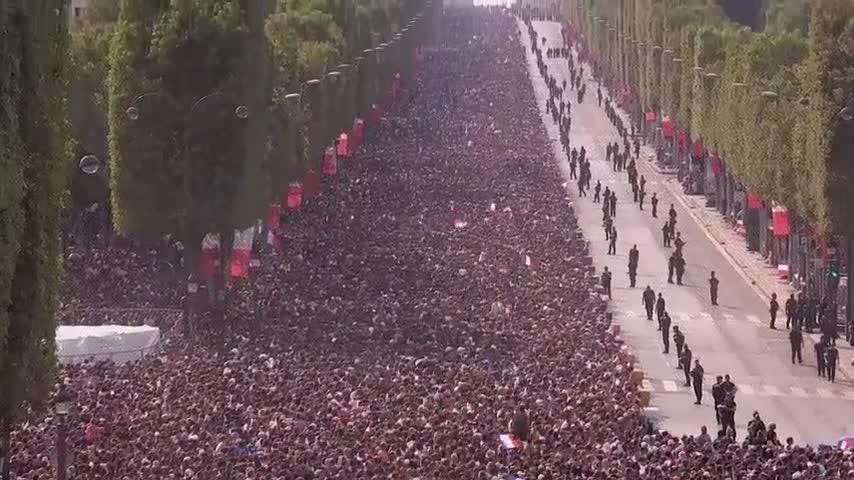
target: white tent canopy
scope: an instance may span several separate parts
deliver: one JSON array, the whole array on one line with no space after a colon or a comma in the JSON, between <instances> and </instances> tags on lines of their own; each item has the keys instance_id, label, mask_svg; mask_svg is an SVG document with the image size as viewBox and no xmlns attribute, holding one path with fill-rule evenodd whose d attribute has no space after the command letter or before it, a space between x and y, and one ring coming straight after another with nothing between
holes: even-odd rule
<instances>
[{"instance_id":1,"label":"white tent canopy","mask_svg":"<svg viewBox=\"0 0 854 480\"><path fill-rule=\"evenodd\" d=\"M110 360L116 363L122 363L139 360L156 348L160 339L160 328L149 326L136 326L102 325L100 326L61 326L57 328L56 334L57 356L60 363L65 364L71 364L80 363L90 359L98 361Z\"/></svg>"}]
</instances>

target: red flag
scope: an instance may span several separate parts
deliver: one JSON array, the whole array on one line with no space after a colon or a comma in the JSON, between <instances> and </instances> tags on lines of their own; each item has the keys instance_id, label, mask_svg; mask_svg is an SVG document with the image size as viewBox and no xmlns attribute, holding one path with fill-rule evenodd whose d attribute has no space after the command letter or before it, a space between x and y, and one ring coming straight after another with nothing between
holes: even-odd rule
<instances>
[{"instance_id":1,"label":"red flag","mask_svg":"<svg viewBox=\"0 0 854 480\"><path fill-rule=\"evenodd\" d=\"M346 133L341 133L338 138L337 152L339 158L343 158L349 156L350 151L349 148L349 135Z\"/></svg>"},{"instance_id":2,"label":"red flag","mask_svg":"<svg viewBox=\"0 0 854 480\"><path fill-rule=\"evenodd\" d=\"M784 207L779 206L772 208L773 226L773 231L775 236L786 236L790 234L790 229L787 209Z\"/></svg>"},{"instance_id":3,"label":"red flag","mask_svg":"<svg viewBox=\"0 0 854 480\"><path fill-rule=\"evenodd\" d=\"M335 153L332 147L328 147L325 151L323 159L323 174L330 176L337 174L337 161L335 157Z\"/></svg>"},{"instance_id":4,"label":"red flag","mask_svg":"<svg viewBox=\"0 0 854 480\"><path fill-rule=\"evenodd\" d=\"M752 209L762 208L762 201L761 197L757 194L753 193L747 193L747 208Z\"/></svg>"},{"instance_id":5,"label":"red flag","mask_svg":"<svg viewBox=\"0 0 854 480\"><path fill-rule=\"evenodd\" d=\"M288 188L286 200L286 204L288 209L298 209L301 207L303 194L303 188L301 182L291 182Z\"/></svg>"}]
</instances>

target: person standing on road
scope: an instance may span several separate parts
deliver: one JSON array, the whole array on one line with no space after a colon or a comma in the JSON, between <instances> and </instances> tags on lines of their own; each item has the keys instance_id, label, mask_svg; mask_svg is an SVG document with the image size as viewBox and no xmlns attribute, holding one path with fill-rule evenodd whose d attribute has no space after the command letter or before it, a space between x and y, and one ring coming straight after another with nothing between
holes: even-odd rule
<instances>
[{"instance_id":1,"label":"person standing on road","mask_svg":"<svg viewBox=\"0 0 854 480\"><path fill-rule=\"evenodd\" d=\"M663 246L666 247L670 247L670 230L669 223L665 223L662 228L663 242Z\"/></svg>"},{"instance_id":2,"label":"person standing on road","mask_svg":"<svg viewBox=\"0 0 854 480\"><path fill-rule=\"evenodd\" d=\"M594 197L593 199L594 203L599 203L601 199L601 187L602 189L601 183L598 179L597 182L594 188Z\"/></svg>"},{"instance_id":3,"label":"person standing on road","mask_svg":"<svg viewBox=\"0 0 854 480\"><path fill-rule=\"evenodd\" d=\"M639 251L636 244L629 250L629 261L628 266L630 277L631 283L631 287L635 287L635 281L639 259Z\"/></svg>"},{"instance_id":4,"label":"person standing on road","mask_svg":"<svg viewBox=\"0 0 854 480\"><path fill-rule=\"evenodd\" d=\"M676 265L676 257L675 253L672 253L668 260L668 274L667 283L673 284L673 276Z\"/></svg>"},{"instance_id":5,"label":"person standing on road","mask_svg":"<svg viewBox=\"0 0 854 480\"><path fill-rule=\"evenodd\" d=\"M802 363L802 347L804 342L802 333L799 325L794 325L792 329L789 334L789 337L791 349L791 359L793 365L797 356L798 365Z\"/></svg>"},{"instance_id":6,"label":"person standing on road","mask_svg":"<svg viewBox=\"0 0 854 480\"><path fill-rule=\"evenodd\" d=\"M685 377L685 386L687 387L691 385L691 368L692 352L686 342L681 358L681 363Z\"/></svg>"},{"instance_id":7,"label":"person standing on road","mask_svg":"<svg viewBox=\"0 0 854 480\"><path fill-rule=\"evenodd\" d=\"M662 336L662 340L664 349L663 354L669 354L670 343L669 341L670 337L669 336L671 320L669 314L665 311L662 315L659 321L660 326L659 330L661 330Z\"/></svg>"},{"instance_id":8,"label":"person standing on road","mask_svg":"<svg viewBox=\"0 0 854 480\"><path fill-rule=\"evenodd\" d=\"M823 338L818 342L816 343L814 348L815 350L817 365L818 375L821 377L825 377L825 356L827 349L824 338Z\"/></svg>"},{"instance_id":9,"label":"person standing on road","mask_svg":"<svg viewBox=\"0 0 854 480\"><path fill-rule=\"evenodd\" d=\"M656 192L653 192L652 196L650 200L652 209L652 217L654 218L658 218L657 215L657 211L659 200L658 200Z\"/></svg>"},{"instance_id":10,"label":"person standing on road","mask_svg":"<svg viewBox=\"0 0 854 480\"><path fill-rule=\"evenodd\" d=\"M655 293L648 284L642 295L642 303L645 309L648 322L653 320L653 312L655 305L656 300Z\"/></svg>"},{"instance_id":11,"label":"person standing on road","mask_svg":"<svg viewBox=\"0 0 854 480\"><path fill-rule=\"evenodd\" d=\"M675 268L677 279L677 285L682 285L682 279L684 275L686 263L683 256L677 252L674 252L675 257Z\"/></svg>"},{"instance_id":12,"label":"person standing on road","mask_svg":"<svg viewBox=\"0 0 854 480\"><path fill-rule=\"evenodd\" d=\"M601 88L597 87L598 106L601 107L602 105L602 101L603 97L602 93Z\"/></svg>"},{"instance_id":13,"label":"person standing on road","mask_svg":"<svg viewBox=\"0 0 854 480\"><path fill-rule=\"evenodd\" d=\"M791 325L793 319L797 308L797 302L794 294L791 294L789 300L788 298L785 304L786 322L786 328L789 329Z\"/></svg>"},{"instance_id":14,"label":"person standing on road","mask_svg":"<svg viewBox=\"0 0 854 480\"><path fill-rule=\"evenodd\" d=\"M606 213L604 216L603 223L603 227L605 231L605 239L608 240L610 239L611 232L613 228L613 221L610 216Z\"/></svg>"},{"instance_id":15,"label":"person standing on road","mask_svg":"<svg viewBox=\"0 0 854 480\"><path fill-rule=\"evenodd\" d=\"M616 255L616 243L618 235L616 227L612 227L609 240L608 255Z\"/></svg>"},{"instance_id":16,"label":"person standing on road","mask_svg":"<svg viewBox=\"0 0 854 480\"><path fill-rule=\"evenodd\" d=\"M634 183L631 183L632 189L633 198L633 202L638 203L639 189L638 185L635 181Z\"/></svg>"},{"instance_id":17,"label":"person standing on road","mask_svg":"<svg viewBox=\"0 0 854 480\"><path fill-rule=\"evenodd\" d=\"M606 265L603 271L601 278L601 283L604 289L606 294L607 294L610 300L611 296L611 273Z\"/></svg>"},{"instance_id":18,"label":"person standing on road","mask_svg":"<svg viewBox=\"0 0 854 480\"><path fill-rule=\"evenodd\" d=\"M580 197L585 197L587 196L585 190L585 183L584 174L582 170L582 175L578 178L577 182L579 194Z\"/></svg>"},{"instance_id":19,"label":"person standing on road","mask_svg":"<svg viewBox=\"0 0 854 480\"><path fill-rule=\"evenodd\" d=\"M723 403L718 408L720 413L722 430L734 440L736 439L735 415L737 407L733 393L729 393L726 397Z\"/></svg>"},{"instance_id":20,"label":"person standing on road","mask_svg":"<svg viewBox=\"0 0 854 480\"><path fill-rule=\"evenodd\" d=\"M659 323L659 331L662 319L662 318L666 311L666 303L661 293L659 293L655 304L657 319Z\"/></svg>"},{"instance_id":21,"label":"person standing on road","mask_svg":"<svg viewBox=\"0 0 854 480\"><path fill-rule=\"evenodd\" d=\"M716 377L716 381L711 390L713 397L716 419L717 424L721 426L721 420L720 413L718 407L724 402L725 396L725 392L723 382L723 377L719 375Z\"/></svg>"},{"instance_id":22,"label":"person standing on road","mask_svg":"<svg viewBox=\"0 0 854 480\"><path fill-rule=\"evenodd\" d=\"M675 222L677 218L677 213L675 209L674 204L671 203L668 214L670 220L675 226Z\"/></svg>"},{"instance_id":23,"label":"person standing on road","mask_svg":"<svg viewBox=\"0 0 854 480\"><path fill-rule=\"evenodd\" d=\"M695 397L696 398L695 405L700 405L701 403L703 392L702 388L703 382L704 370L700 363L698 359L694 359L694 368L690 372L690 376L692 381Z\"/></svg>"},{"instance_id":24,"label":"person standing on road","mask_svg":"<svg viewBox=\"0 0 854 480\"><path fill-rule=\"evenodd\" d=\"M715 271L711 271L709 281L709 288L711 304L714 306L718 306L718 294L719 280L716 278Z\"/></svg>"},{"instance_id":25,"label":"person standing on road","mask_svg":"<svg viewBox=\"0 0 854 480\"><path fill-rule=\"evenodd\" d=\"M642 186L638 193L639 207L640 210L644 210L644 202L646 194Z\"/></svg>"},{"instance_id":26,"label":"person standing on road","mask_svg":"<svg viewBox=\"0 0 854 480\"><path fill-rule=\"evenodd\" d=\"M683 239L681 237L681 232L676 232L676 235L674 241L673 239L673 243L675 247L675 252L678 253L676 254L681 256L683 247L684 247L685 243Z\"/></svg>"},{"instance_id":27,"label":"person standing on road","mask_svg":"<svg viewBox=\"0 0 854 480\"><path fill-rule=\"evenodd\" d=\"M673 339L676 349L678 363L676 368L681 370L682 366L681 361L685 341L685 336L681 331L678 326L673 326Z\"/></svg>"},{"instance_id":28,"label":"person standing on road","mask_svg":"<svg viewBox=\"0 0 854 480\"><path fill-rule=\"evenodd\" d=\"M640 142L638 138L636 136L633 143L635 156L636 159L639 158Z\"/></svg>"},{"instance_id":29,"label":"person standing on road","mask_svg":"<svg viewBox=\"0 0 854 480\"><path fill-rule=\"evenodd\" d=\"M572 155L569 163L570 169L570 179L576 179L578 178L577 173L577 163L576 156L574 155L576 152L573 148L573 155Z\"/></svg>"},{"instance_id":30,"label":"person standing on road","mask_svg":"<svg viewBox=\"0 0 854 480\"><path fill-rule=\"evenodd\" d=\"M615 192L612 191L611 194L610 208L610 212L611 216L615 218L616 216L616 210L617 198Z\"/></svg>"},{"instance_id":31,"label":"person standing on road","mask_svg":"<svg viewBox=\"0 0 854 480\"><path fill-rule=\"evenodd\" d=\"M776 329L776 325L775 325L777 313L780 307L777 301L777 297L776 293L772 293L772 296L769 304L770 324L770 329Z\"/></svg>"},{"instance_id":32,"label":"person standing on road","mask_svg":"<svg viewBox=\"0 0 854 480\"><path fill-rule=\"evenodd\" d=\"M826 352L826 370L828 381L835 383L835 378L836 368L838 364L839 357L839 353L835 345L835 341L831 340Z\"/></svg>"}]
</instances>

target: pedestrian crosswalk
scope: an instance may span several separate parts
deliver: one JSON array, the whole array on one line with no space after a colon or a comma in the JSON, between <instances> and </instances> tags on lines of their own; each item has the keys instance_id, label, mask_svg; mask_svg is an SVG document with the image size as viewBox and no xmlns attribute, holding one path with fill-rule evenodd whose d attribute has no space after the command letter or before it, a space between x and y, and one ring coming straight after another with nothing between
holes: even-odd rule
<instances>
[{"instance_id":1,"label":"pedestrian crosswalk","mask_svg":"<svg viewBox=\"0 0 854 480\"><path fill-rule=\"evenodd\" d=\"M854 401L854 389L836 385L832 386L821 387L782 386L767 384L758 385L743 383L737 385L737 395L749 397L774 397L778 398L789 397L795 398ZM692 387L686 387L683 382L670 379L643 379L642 388L653 393L661 393L665 394L676 393L694 394ZM713 376L707 375L704 380L703 389L709 395L714 381Z\"/></svg>"},{"instance_id":2,"label":"pedestrian crosswalk","mask_svg":"<svg viewBox=\"0 0 854 480\"><path fill-rule=\"evenodd\" d=\"M758 316L753 314L739 315L728 313L714 315L708 312L669 312L673 323L688 325L699 322L714 324L720 322L750 324L759 327L768 326ZM629 311L615 311L614 316L618 318L623 318L628 320L639 319L646 319L646 313L642 311Z\"/></svg>"}]
</instances>

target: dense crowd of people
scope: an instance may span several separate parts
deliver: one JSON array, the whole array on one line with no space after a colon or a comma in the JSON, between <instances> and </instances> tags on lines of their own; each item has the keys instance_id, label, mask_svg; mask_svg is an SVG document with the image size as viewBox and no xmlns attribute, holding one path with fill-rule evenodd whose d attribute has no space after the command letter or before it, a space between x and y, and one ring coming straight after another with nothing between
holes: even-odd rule
<instances>
[{"instance_id":1,"label":"dense crowd of people","mask_svg":"<svg viewBox=\"0 0 854 480\"><path fill-rule=\"evenodd\" d=\"M581 238L538 113L515 18L495 11L478 10L446 15L447 43L432 49L399 108L373 127L364 151L349 160L318 197L284 220L284 252L265 255L250 284L237 288L231 334L213 337L204 328L192 344L174 329L161 354L122 366L89 363L65 369L66 387L75 394L76 409L69 417L70 479L304 480L313 479L523 479L818 478L854 478L854 464L846 453L764 442L737 443L727 438L679 436L655 430L645 417L618 338L613 337L585 241ZM99 267L73 259L68 275L88 279L66 290L67 303L92 301L145 305L178 304L173 283L153 281L149 276L166 272L162 253L120 259L104 257ZM12 434L11 469L26 480L55 478L51 461L57 418L47 417L24 424ZM101 285L92 269L110 273L111 285ZM499 439L510 432L516 436L509 445ZM260 318L246 318L261 307Z\"/></svg>"}]
</instances>

